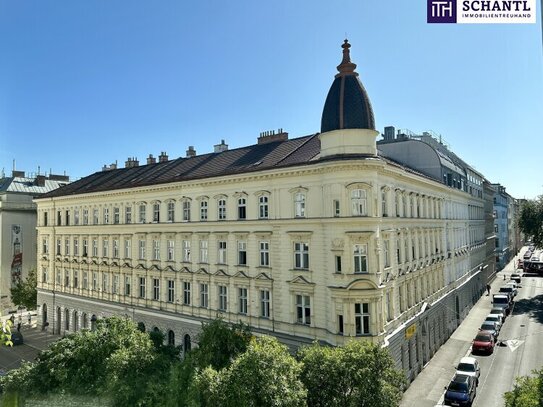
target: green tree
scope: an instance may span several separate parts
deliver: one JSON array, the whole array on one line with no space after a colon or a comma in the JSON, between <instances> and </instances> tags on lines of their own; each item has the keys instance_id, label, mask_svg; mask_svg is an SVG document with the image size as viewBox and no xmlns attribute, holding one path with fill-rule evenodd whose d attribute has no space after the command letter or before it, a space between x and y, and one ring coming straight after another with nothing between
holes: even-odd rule
<instances>
[{"instance_id":1,"label":"green tree","mask_svg":"<svg viewBox=\"0 0 543 407\"><path fill-rule=\"evenodd\" d=\"M543 248L543 194L534 200L527 200L522 203L518 223L520 229L524 235L532 239L535 246L539 248Z\"/></svg>"},{"instance_id":2,"label":"green tree","mask_svg":"<svg viewBox=\"0 0 543 407\"><path fill-rule=\"evenodd\" d=\"M204 406L243 407L272 406L280 407L285 406L306 406L307 391L299 378L302 367L301 363L289 354L287 347L281 344L274 338L265 336L252 340L246 352L239 355L230 366L218 371L210 366L197 374L196 381L202 397Z\"/></svg>"},{"instance_id":3,"label":"green tree","mask_svg":"<svg viewBox=\"0 0 543 407\"><path fill-rule=\"evenodd\" d=\"M405 380L403 373L396 369L388 350L366 341L351 341L343 347L337 347L321 346L316 343L301 349L298 356L303 365L301 379L308 391L308 406L313 407L322 406L391 407L399 405Z\"/></svg>"},{"instance_id":4,"label":"green tree","mask_svg":"<svg viewBox=\"0 0 543 407\"><path fill-rule=\"evenodd\" d=\"M513 390L504 394L505 404L506 407L540 407L543 403L543 369L533 372L535 376L525 376L517 378Z\"/></svg>"},{"instance_id":5,"label":"green tree","mask_svg":"<svg viewBox=\"0 0 543 407\"><path fill-rule=\"evenodd\" d=\"M37 305L37 274L35 269L31 269L26 279L18 281L16 285L11 288L11 297L12 301L15 305L25 307L28 309L36 309Z\"/></svg>"},{"instance_id":6,"label":"green tree","mask_svg":"<svg viewBox=\"0 0 543 407\"><path fill-rule=\"evenodd\" d=\"M9 319L4 321L4 320L0 321L0 346L11 346L13 345L11 341L11 329L12 323Z\"/></svg>"}]
</instances>

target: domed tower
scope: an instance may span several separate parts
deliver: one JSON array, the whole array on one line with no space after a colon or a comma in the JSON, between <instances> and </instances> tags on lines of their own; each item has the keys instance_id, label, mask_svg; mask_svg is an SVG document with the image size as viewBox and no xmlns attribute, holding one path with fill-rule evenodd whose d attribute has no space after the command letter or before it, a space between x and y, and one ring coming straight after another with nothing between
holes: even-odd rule
<instances>
[{"instance_id":1,"label":"domed tower","mask_svg":"<svg viewBox=\"0 0 543 407\"><path fill-rule=\"evenodd\" d=\"M364 154L373 156L377 155L376 139L379 134L375 129L375 122L372 107L366 91L359 79L358 74L355 70L357 65L350 61L350 45L347 38L342 45L343 51L343 59L337 67L339 72L336 76L328 93L324 107L321 122L321 157L331 156L341 154Z\"/></svg>"}]
</instances>

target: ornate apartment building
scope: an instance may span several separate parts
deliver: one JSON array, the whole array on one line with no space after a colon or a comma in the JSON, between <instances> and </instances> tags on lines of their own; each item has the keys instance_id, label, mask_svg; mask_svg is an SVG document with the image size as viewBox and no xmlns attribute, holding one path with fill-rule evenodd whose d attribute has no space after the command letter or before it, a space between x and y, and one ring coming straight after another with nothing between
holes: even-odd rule
<instances>
[{"instance_id":1,"label":"ornate apartment building","mask_svg":"<svg viewBox=\"0 0 543 407\"><path fill-rule=\"evenodd\" d=\"M147 330L160 329L166 333L168 341L188 349L194 344L202 322L218 317L249 324L254 332L274 335L293 347L316 340L339 346L354 337L388 345L397 362L411 379L449 336L482 293L486 282L485 213L483 196L447 184L378 152L372 106L348 53L350 46L345 40L342 61L325 102L320 133L289 140L286 132L262 133L254 145L230 150L222 142L213 153L198 155L189 147L186 157L169 160L165 154L142 165L130 158L124 168L104 169L38 199L38 245L40 322L59 334L90 327L95 319L114 314L130 317Z\"/></svg>"}]
</instances>

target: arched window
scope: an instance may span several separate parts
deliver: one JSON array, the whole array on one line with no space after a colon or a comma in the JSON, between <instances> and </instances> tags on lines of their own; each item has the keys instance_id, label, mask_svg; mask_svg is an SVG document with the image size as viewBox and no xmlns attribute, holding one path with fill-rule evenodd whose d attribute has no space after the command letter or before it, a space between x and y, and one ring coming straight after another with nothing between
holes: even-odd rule
<instances>
[{"instance_id":1,"label":"arched window","mask_svg":"<svg viewBox=\"0 0 543 407\"><path fill-rule=\"evenodd\" d=\"M74 332L78 331L79 328L78 323L78 312L74 310L73 315L73 330Z\"/></svg>"},{"instance_id":2,"label":"arched window","mask_svg":"<svg viewBox=\"0 0 543 407\"><path fill-rule=\"evenodd\" d=\"M65 309L64 317L65 319L65 330L69 330L70 326L70 314L69 309Z\"/></svg>"},{"instance_id":3,"label":"arched window","mask_svg":"<svg viewBox=\"0 0 543 407\"><path fill-rule=\"evenodd\" d=\"M138 322L137 327L137 329L141 331L141 332L145 332L146 328L144 323L142 322Z\"/></svg>"},{"instance_id":4,"label":"arched window","mask_svg":"<svg viewBox=\"0 0 543 407\"><path fill-rule=\"evenodd\" d=\"M186 334L184 337L184 339L183 344L184 344L183 348L185 353L189 352L191 349L191 339L189 334Z\"/></svg>"},{"instance_id":5,"label":"arched window","mask_svg":"<svg viewBox=\"0 0 543 407\"><path fill-rule=\"evenodd\" d=\"M169 330L168 333L168 345L175 346L175 333L171 330Z\"/></svg>"},{"instance_id":6,"label":"arched window","mask_svg":"<svg viewBox=\"0 0 543 407\"><path fill-rule=\"evenodd\" d=\"M83 329L87 329L88 327L88 317L86 313L83 313L82 316L82 327Z\"/></svg>"}]
</instances>

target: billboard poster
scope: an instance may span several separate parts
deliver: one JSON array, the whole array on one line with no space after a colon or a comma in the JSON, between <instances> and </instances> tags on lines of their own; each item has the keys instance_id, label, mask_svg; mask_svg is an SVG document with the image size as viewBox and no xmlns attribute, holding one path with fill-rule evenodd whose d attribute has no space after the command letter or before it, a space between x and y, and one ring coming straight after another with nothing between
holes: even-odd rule
<instances>
[{"instance_id":1,"label":"billboard poster","mask_svg":"<svg viewBox=\"0 0 543 407\"><path fill-rule=\"evenodd\" d=\"M11 272L11 287L15 286L21 280L22 268L22 231L20 225L12 225L11 232L12 255Z\"/></svg>"}]
</instances>

